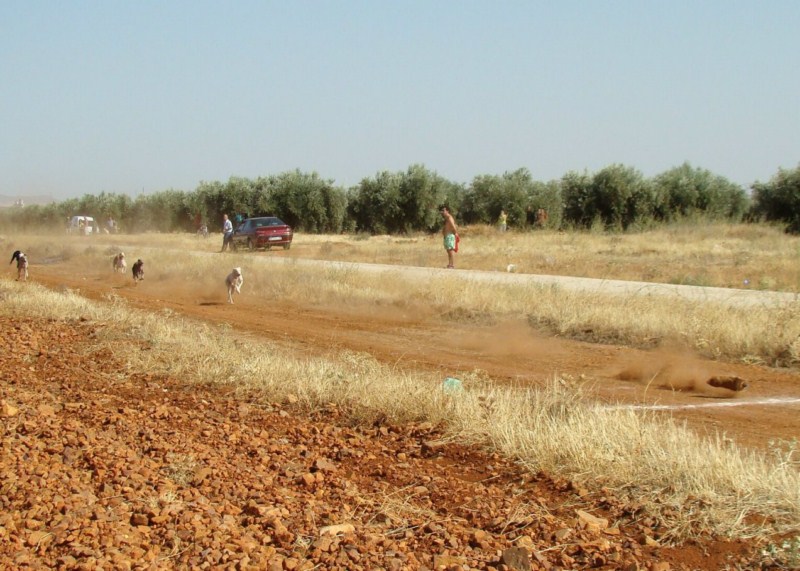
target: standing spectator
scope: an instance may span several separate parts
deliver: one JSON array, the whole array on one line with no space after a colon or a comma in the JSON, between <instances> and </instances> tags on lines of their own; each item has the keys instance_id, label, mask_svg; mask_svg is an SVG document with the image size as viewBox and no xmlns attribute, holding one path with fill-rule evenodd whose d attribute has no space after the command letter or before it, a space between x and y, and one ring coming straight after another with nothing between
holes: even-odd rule
<instances>
[{"instance_id":1,"label":"standing spectator","mask_svg":"<svg viewBox=\"0 0 800 571\"><path fill-rule=\"evenodd\" d=\"M223 214L223 242L221 252L226 251L231 244L233 233L233 226L227 214Z\"/></svg>"},{"instance_id":2,"label":"standing spectator","mask_svg":"<svg viewBox=\"0 0 800 571\"><path fill-rule=\"evenodd\" d=\"M446 249L448 257L448 264L447 268L454 269L454 256L457 251L458 243L457 225L447 206L441 206L441 213L444 220L443 231L443 236L444 248Z\"/></svg>"},{"instance_id":3,"label":"standing spectator","mask_svg":"<svg viewBox=\"0 0 800 571\"><path fill-rule=\"evenodd\" d=\"M498 221L499 227L500 232L506 232L507 230L507 220L508 216L505 210L503 209L500 214L499 217Z\"/></svg>"}]
</instances>

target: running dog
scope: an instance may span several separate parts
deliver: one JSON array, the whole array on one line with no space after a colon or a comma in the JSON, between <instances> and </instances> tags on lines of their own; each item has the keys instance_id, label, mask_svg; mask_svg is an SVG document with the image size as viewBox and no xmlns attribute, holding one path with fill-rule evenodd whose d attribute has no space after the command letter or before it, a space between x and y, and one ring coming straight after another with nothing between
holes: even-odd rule
<instances>
[{"instance_id":1,"label":"running dog","mask_svg":"<svg viewBox=\"0 0 800 571\"><path fill-rule=\"evenodd\" d=\"M132 266L132 272L133 278L135 283L137 283L142 280L143 280L144 274L143 266L144 262L139 258Z\"/></svg>"},{"instance_id":2,"label":"running dog","mask_svg":"<svg viewBox=\"0 0 800 571\"><path fill-rule=\"evenodd\" d=\"M749 383L745 380L736 376L713 376L706 383L712 387L723 388L736 392L743 391L749 387Z\"/></svg>"},{"instance_id":3,"label":"running dog","mask_svg":"<svg viewBox=\"0 0 800 571\"><path fill-rule=\"evenodd\" d=\"M228 295L228 302L233 305L233 293L241 293L241 288L243 284L243 279L241 267L233 268L233 269L226 279L226 283Z\"/></svg>"},{"instance_id":4,"label":"running dog","mask_svg":"<svg viewBox=\"0 0 800 571\"><path fill-rule=\"evenodd\" d=\"M114 256L112 263L113 271L121 273L125 273L127 269L127 264L125 258L125 253L121 252Z\"/></svg>"},{"instance_id":5,"label":"running dog","mask_svg":"<svg viewBox=\"0 0 800 571\"><path fill-rule=\"evenodd\" d=\"M16 260L17 264L17 270L18 274L17 281L22 280L27 282L28 276L28 261L26 255L22 251L18 250L12 254L10 264Z\"/></svg>"}]
</instances>

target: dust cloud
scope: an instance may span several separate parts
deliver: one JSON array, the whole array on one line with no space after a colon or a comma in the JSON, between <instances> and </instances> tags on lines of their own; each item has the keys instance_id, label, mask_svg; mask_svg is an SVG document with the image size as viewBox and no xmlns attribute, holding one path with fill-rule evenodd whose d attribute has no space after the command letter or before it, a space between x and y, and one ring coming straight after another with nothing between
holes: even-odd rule
<instances>
[{"instance_id":1,"label":"dust cloud","mask_svg":"<svg viewBox=\"0 0 800 571\"><path fill-rule=\"evenodd\" d=\"M462 349L486 355L504 356L512 359L517 356L523 357L527 360L548 358L548 362L565 354L562 344L556 340L539 336L524 320L514 320L499 323L489 327L483 327L470 331L461 332L453 335L450 340L456 346Z\"/></svg>"},{"instance_id":2,"label":"dust cloud","mask_svg":"<svg viewBox=\"0 0 800 571\"><path fill-rule=\"evenodd\" d=\"M636 358L631 358L620 364L612 376L619 380L636 382L652 387L681 392L693 392L715 397L731 397L736 395L736 391L710 386L709 380L725 373L715 369L715 364L701 359L690 352L672 349L661 349L641 355Z\"/></svg>"},{"instance_id":3,"label":"dust cloud","mask_svg":"<svg viewBox=\"0 0 800 571\"><path fill-rule=\"evenodd\" d=\"M189 279L166 272L152 272L149 276L145 264L145 279L138 287L149 290L150 294L156 293L159 298L167 300L174 299L183 299L194 300L197 305L214 305L227 303L227 294L225 279L229 270L212 274L208 273L197 278L193 277ZM242 292L246 295L248 283L246 275Z\"/></svg>"}]
</instances>

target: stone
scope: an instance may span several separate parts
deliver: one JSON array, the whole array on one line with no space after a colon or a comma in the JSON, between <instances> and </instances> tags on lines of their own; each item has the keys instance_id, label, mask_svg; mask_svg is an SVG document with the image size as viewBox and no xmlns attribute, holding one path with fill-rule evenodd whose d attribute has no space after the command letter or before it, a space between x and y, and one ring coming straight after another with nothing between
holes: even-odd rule
<instances>
[{"instance_id":1,"label":"stone","mask_svg":"<svg viewBox=\"0 0 800 571\"><path fill-rule=\"evenodd\" d=\"M19 408L10 404L4 400L0 402L0 416L7 418L16 416L19 412Z\"/></svg>"},{"instance_id":2,"label":"stone","mask_svg":"<svg viewBox=\"0 0 800 571\"><path fill-rule=\"evenodd\" d=\"M500 561L514 571L529 571L531 568L531 562L529 554L527 550L521 547L513 547L503 550Z\"/></svg>"},{"instance_id":3,"label":"stone","mask_svg":"<svg viewBox=\"0 0 800 571\"><path fill-rule=\"evenodd\" d=\"M466 565L467 561L466 557L460 556L455 556L447 554L434 555L434 569L446 568L450 568L451 566Z\"/></svg>"},{"instance_id":4,"label":"stone","mask_svg":"<svg viewBox=\"0 0 800 571\"><path fill-rule=\"evenodd\" d=\"M609 525L609 521L607 519L594 516L582 510L576 510L577 517L588 527L593 527L602 530L606 529Z\"/></svg>"},{"instance_id":5,"label":"stone","mask_svg":"<svg viewBox=\"0 0 800 571\"><path fill-rule=\"evenodd\" d=\"M347 523L345 524L341 524L325 526L319 529L319 536L328 535L335 535L351 533L355 533L355 527L351 524Z\"/></svg>"}]
</instances>

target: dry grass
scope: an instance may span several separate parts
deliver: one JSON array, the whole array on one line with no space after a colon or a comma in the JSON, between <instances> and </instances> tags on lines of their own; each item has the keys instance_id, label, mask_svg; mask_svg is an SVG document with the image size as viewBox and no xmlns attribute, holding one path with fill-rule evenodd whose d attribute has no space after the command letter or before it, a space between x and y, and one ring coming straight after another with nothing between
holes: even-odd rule
<instances>
[{"instance_id":1,"label":"dry grass","mask_svg":"<svg viewBox=\"0 0 800 571\"><path fill-rule=\"evenodd\" d=\"M168 374L192 382L224 384L274 400L290 400L310 410L333 403L349 413L355 422L370 422L379 417L395 422L428 421L445 426L454 440L486 446L518 460L534 472L541 470L575 480L612 488L661 512L675 537L684 537L699 525L729 535L800 531L800 473L793 461L744 452L725 440L705 440L679 425L639 411L604 408L588 400L568 382L556 380L544 389L498 388L479 376L463 378L464 391L443 393L439 379L427 374L403 372L379 363L367 355L351 353L300 358L280 347L215 335L212 327L189 323L174 314L140 312L126 308L125 303L93 303L75 294L49 291L35 285L4 281L0 281L3 313L70 320L78 314L104 326L97 329L97 343L106 345L133 368ZM760 524L753 524L755 514L766 516ZM145 342L151 350L136 349Z\"/></svg>"},{"instance_id":2,"label":"dry grass","mask_svg":"<svg viewBox=\"0 0 800 571\"><path fill-rule=\"evenodd\" d=\"M688 348L706 357L792 367L800 363L800 303L787 303L770 306L734 307L702 301L654 296L625 296L571 291L539 284L487 284L433 275L411 280L389 270L378 272L361 271L352 266L326 267L290 263L294 259L283 252L225 254L227 264L244 267L247 296L277 297L290 302L354 308L389 308L458 321L466 320L487 323L511 319L523 319L541 333L595 342L616 343L645 348L663 346ZM147 281L163 281L165 290L182 287L188 280L199 293L216 291L219 271L220 258L209 251L219 243L184 235L165 236L150 234L132 237L120 236L89 238L71 237L55 244L52 239L31 237L27 246L33 259L69 259L76 268L110 268L111 255L123 248L131 259L145 258ZM397 238L371 238L357 241L350 237L338 237L337 248L358 244L362 258L372 253L408 249L406 242L393 246ZM738 230L756 233L753 239L766 247L775 237L769 227L743 226ZM627 235L612 237L575 234L560 238L568 241L626 239ZM306 244L328 244L323 236L298 237L298 251ZM429 238L417 238L413 245L422 254L430 249ZM789 264L788 246L775 246L775 256ZM543 233L518 237L520 248ZM273 264L267 263L282 258L289 263ZM781 235L787 245L791 245L791 239ZM673 247L661 239L665 250ZM738 237L733 226L728 231ZM437 242L435 254L441 256Z\"/></svg>"},{"instance_id":3,"label":"dry grass","mask_svg":"<svg viewBox=\"0 0 800 571\"><path fill-rule=\"evenodd\" d=\"M721 224L676 224L641 233L616 234L548 231L499 233L492 227L474 226L461 229L462 242L457 262L459 268L504 271L511 263L522 273L572 276L679 284L800 292L800 237L787 235L778 226ZM294 254L320 259L409 265L431 267L444 267L446 259L439 235L391 236L312 236L298 235Z\"/></svg>"},{"instance_id":4,"label":"dry grass","mask_svg":"<svg viewBox=\"0 0 800 571\"><path fill-rule=\"evenodd\" d=\"M461 228L462 241L456 264L459 268L503 271L512 263L522 273L574 276L665 283L800 292L800 236L786 235L780 227L762 224L700 224L687 222L670 225L639 233L565 232L549 231L499 233L493 226L474 226ZM445 267L446 257L439 235L386 236L350 235L310 235L298 233L290 251L274 250L269 256L291 257L432 267ZM10 252L17 248L31 250L41 243L57 244L49 252L36 250L33 260L40 260L61 251L84 248L88 244L129 248L178 248L184 251L213 252L220 250L221 240L220 233L203 240L192 234L151 234L138 235L62 236L30 236L0 237L0 245Z\"/></svg>"}]
</instances>

